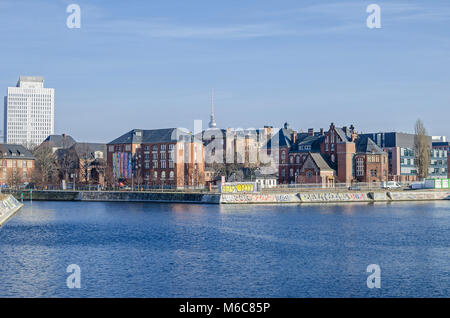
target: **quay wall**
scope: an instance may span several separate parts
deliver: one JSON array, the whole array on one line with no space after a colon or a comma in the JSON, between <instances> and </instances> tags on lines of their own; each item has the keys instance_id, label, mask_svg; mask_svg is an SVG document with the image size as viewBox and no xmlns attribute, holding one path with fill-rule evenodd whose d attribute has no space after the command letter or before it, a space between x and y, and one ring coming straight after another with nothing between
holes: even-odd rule
<instances>
[{"instance_id":1,"label":"quay wall","mask_svg":"<svg viewBox=\"0 0 450 318\"><path fill-rule=\"evenodd\" d=\"M9 220L23 205L23 204L18 201L14 196L10 195L1 195L0 198L0 226L1 226Z\"/></svg>"},{"instance_id":2,"label":"quay wall","mask_svg":"<svg viewBox=\"0 0 450 318\"><path fill-rule=\"evenodd\" d=\"M112 191L32 191L32 200L59 201L107 201L130 202L157 202L190 203L217 204L270 204L293 203L324 203L347 202L382 202L405 201L444 200L450 200L450 191L436 190L427 190L393 191L385 190L387 191L355 192L344 191L338 192L315 192L313 191L281 193L224 193L178 192L152 192ZM22 194L25 201L30 199L30 191L18 192L12 192L17 200L21 200Z\"/></svg>"}]
</instances>

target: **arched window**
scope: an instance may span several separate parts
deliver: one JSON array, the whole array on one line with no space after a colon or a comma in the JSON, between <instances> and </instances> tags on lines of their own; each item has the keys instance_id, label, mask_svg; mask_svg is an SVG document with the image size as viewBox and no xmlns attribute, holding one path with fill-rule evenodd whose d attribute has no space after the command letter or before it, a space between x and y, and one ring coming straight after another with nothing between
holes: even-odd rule
<instances>
[{"instance_id":1,"label":"arched window","mask_svg":"<svg viewBox=\"0 0 450 318\"><path fill-rule=\"evenodd\" d=\"M297 155L296 158L296 163L299 164L300 162L300 156Z\"/></svg>"},{"instance_id":2,"label":"arched window","mask_svg":"<svg viewBox=\"0 0 450 318\"><path fill-rule=\"evenodd\" d=\"M285 162L286 156L285 158L286 154L286 153L287 152L283 151L281 153L281 162L284 163L285 163Z\"/></svg>"},{"instance_id":3,"label":"arched window","mask_svg":"<svg viewBox=\"0 0 450 318\"><path fill-rule=\"evenodd\" d=\"M153 175L153 179L156 180L157 180L158 176L158 172L156 171L154 171Z\"/></svg>"},{"instance_id":4,"label":"arched window","mask_svg":"<svg viewBox=\"0 0 450 318\"><path fill-rule=\"evenodd\" d=\"M333 154L331 154L331 160L334 164L335 160L335 155Z\"/></svg>"},{"instance_id":5,"label":"arched window","mask_svg":"<svg viewBox=\"0 0 450 318\"><path fill-rule=\"evenodd\" d=\"M166 175L165 171L162 171L161 174L161 179L165 179Z\"/></svg>"},{"instance_id":6,"label":"arched window","mask_svg":"<svg viewBox=\"0 0 450 318\"><path fill-rule=\"evenodd\" d=\"M169 179L174 179L174 173L175 172L171 171L169 173Z\"/></svg>"},{"instance_id":7,"label":"arched window","mask_svg":"<svg viewBox=\"0 0 450 318\"><path fill-rule=\"evenodd\" d=\"M290 156L290 163L293 164L294 162L294 156Z\"/></svg>"}]
</instances>

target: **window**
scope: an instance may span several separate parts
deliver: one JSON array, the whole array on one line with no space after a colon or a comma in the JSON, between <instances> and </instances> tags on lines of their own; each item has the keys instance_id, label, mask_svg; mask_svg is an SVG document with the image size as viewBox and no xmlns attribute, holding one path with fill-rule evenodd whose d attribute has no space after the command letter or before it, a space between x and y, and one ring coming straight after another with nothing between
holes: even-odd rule
<instances>
[{"instance_id":1,"label":"window","mask_svg":"<svg viewBox=\"0 0 450 318\"><path fill-rule=\"evenodd\" d=\"M125 145L125 151L129 151L127 152L131 151L131 146L132 145L129 144Z\"/></svg>"},{"instance_id":2,"label":"window","mask_svg":"<svg viewBox=\"0 0 450 318\"><path fill-rule=\"evenodd\" d=\"M311 171L308 171L306 175L307 175L307 178L312 178L312 174L313 175Z\"/></svg>"},{"instance_id":3,"label":"window","mask_svg":"<svg viewBox=\"0 0 450 318\"><path fill-rule=\"evenodd\" d=\"M169 179L172 180L174 179L174 173L175 172L171 171L169 173Z\"/></svg>"},{"instance_id":4,"label":"window","mask_svg":"<svg viewBox=\"0 0 450 318\"><path fill-rule=\"evenodd\" d=\"M161 174L161 179L165 179L166 174L165 171L162 171Z\"/></svg>"},{"instance_id":5,"label":"window","mask_svg":"<svg viewBox=\"0 0 450 318\"><path fill-rule=\"evenodd\" d=\"M166 161L165 160L161 160L160 163L160 168L164 168L162 169L166 168Z\"/></svg>"},{"instance_id":6,"label":"window","mask_svg":"<svg viewBox=\"0 0 450 318\"><path fill-rule=\"evenodd\" d=\"M158 176L158 172L156 171L154 171L153 175L153 179L156 180L157 180Z\"/></svg>"},{"instance_id":7,"label":"window","mask_svg":"<svg viewBox=\"0 0 450 318\"><path fill-rule=\"evenodd\" d=\"M162 151L166 151L166 146L167 145L163 144L162 143L160 151L161 150Z\"/></svg>"},{"instance_id":8,"label":"window","mask_svg":"<svg viewBox=\"0 0 450 318\"><path fill-rule=\"evenodd\" d=\"M289 172L291 178L292 177L293 177L294 172L292 171L295 171L291 168Z\"/></svg>"},{"instance_id":9,"label":"window","mask_svg":"<svg viewBox=\"0 0 450 318\"><path fill-rule=\"evenodd\" d=\"M283 163L285 163L285 159L286 153L287 152L283 151L281 153L281 163L285 164Z\"/></svg>"},{"instance_id":10,"label":"window","mask_svg":"<svg viewBox=\"0 0 450 318\"><path fill-rule=\"evenodd\" d=\"M357 176L363 176L364 174L364 161L362 157L358 157L357 159L356 166L356 172Z\"/></svg>"},{"instance_id":11,"label":"window","mask_svg":"<svg viewBox=\"0 0 450 318\"><path fill-rule=\"evenodd\" d=\"M300 162L300 156L297 155L296 158L296 163L299 164Z\"/></svg>"}]
</instances>

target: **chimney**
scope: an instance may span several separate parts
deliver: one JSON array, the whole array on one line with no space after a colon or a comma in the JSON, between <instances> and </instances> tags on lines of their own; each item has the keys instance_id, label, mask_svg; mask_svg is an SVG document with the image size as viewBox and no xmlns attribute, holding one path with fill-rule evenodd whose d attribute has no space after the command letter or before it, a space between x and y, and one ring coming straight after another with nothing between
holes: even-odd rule
<instances>
[{"instance_id":1,"label":"chimney","mask_svg":"<svg viewBox=\"0 0 450 318\"><path fill-rule=\"evenodd\" d=\"M320 128L320 135L323 136L324 134L324 129L322 128Z\"/></svg>"},{"instance_id":2,"label":"chimney","mask_svg":"<svg viewBox=\"0 0 450 318\"><path fill-rule=\"evenodd\" d=\"M308 136L314 136L314 129L313 128L309 128L308 131Z\"/></svg>"}]
</instances>

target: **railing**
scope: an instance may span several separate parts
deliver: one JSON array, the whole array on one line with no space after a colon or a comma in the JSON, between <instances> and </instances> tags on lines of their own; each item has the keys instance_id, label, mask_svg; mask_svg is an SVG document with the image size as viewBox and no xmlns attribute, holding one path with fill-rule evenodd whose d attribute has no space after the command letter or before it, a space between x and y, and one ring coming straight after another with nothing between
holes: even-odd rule
<instances>
[{"instance_id":1,"label":"railing","mask_svg":"<svg viewBox=\"0 0 450 318\"><path fill-rule=\"evenodd\" d=\"M263 188L262 191L265 192L284 192L288 191L292 192L305 191L336 191L344 190L357 191L362 191L377 190L384 189L382 182L378 182L366 183L361 182L359 183L354 183L350 185L343 183L336 183L327 185L317 184L278 184L277 186L269 188ZM398 183L400 187L399 189L403 189L409 186L411 183Z\"/></svg>"}]
</instances>

